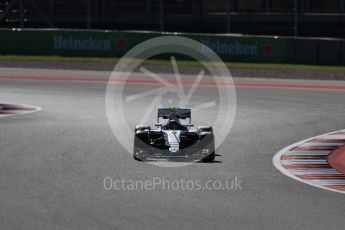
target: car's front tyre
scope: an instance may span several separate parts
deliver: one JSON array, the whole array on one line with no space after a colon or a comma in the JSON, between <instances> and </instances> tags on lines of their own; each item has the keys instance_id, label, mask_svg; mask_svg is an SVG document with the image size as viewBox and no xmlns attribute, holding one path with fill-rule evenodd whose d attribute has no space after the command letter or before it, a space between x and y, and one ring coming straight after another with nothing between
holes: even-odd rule
<instances>
[{"instance_id":1,"label":"car's front tyre","mask_svg":"<svg viewBox=\"0 0 345 230\"><path fill-rule=\"evenodd\" d=\"M214 161L216 156L215 152L214 150L211 154L206 157L202 159L202 162L213 162Z\"/></svg>"},{"instance_id":2,"label":"car's front tyre","mask_svg":"<svg viewBox=\"0 0 345 230\"><path fill-rule=\"evenodd\" d=\"M142 131L135 129L134 143L133 148L133 153L132 155L135 160L139 161L143 161L145 160L143 156L142 155L142 147L144 144L142 139L145 139L146 133L145 131ZM140 138L139 136L141 136L141 140Z\"/></svg>"},{"instance_id":3,"label":"car's front tyre","mask_svg":"<svg viewBox=\"0 0 345 230\"><path fill-rule=\"evenodd\" d=\"M211 152L206 157L202 158L202 161L205 162L213 162L215 159L216 154L215 153L215 145L213 132L212 127L206 127L207 126L200 128L199 126L198 130L199 132L200 144L203 152L207 153Z\"/></svg>"}]
</instances>

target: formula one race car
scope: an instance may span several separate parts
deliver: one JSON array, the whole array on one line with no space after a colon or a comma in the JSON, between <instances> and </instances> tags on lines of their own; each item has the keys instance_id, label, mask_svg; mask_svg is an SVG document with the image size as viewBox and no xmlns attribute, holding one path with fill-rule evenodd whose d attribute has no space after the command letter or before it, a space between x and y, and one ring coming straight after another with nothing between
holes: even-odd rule
<instances>
[{"instance_id":1,"label":"formula one race car","mask_svg":"<svg viewBox=\"0 0 345 230\"><path fill-rule=\"evenodd\" d=\"M201 126L196 129L192 128L195 126L191 122L191 109L169 108L159 108L158 113L156 127L157 128L152 130L150 126L142 125L137 125L135 128L134 147L133 154L134 159L141 161L158 159L191 161L200 160L207 162L212 162L215 158L215 148L213 130L211 126ZM187 120L186 119L190 120L187 124L183 125L181 121ZM160 123L160 119L166 120L165 124Z\"/></svg>"}]
</instances>

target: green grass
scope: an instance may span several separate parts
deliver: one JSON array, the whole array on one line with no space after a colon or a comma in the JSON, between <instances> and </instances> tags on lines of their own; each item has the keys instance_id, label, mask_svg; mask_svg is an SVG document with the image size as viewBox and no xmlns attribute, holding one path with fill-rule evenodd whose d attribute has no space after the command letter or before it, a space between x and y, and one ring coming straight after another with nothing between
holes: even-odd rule
<instances>
[{"instance_id":1,"label":"green grass","mask_svg":"<svg viewBox=\"0 0 345 230\"><path fill-rule=\"evenodd\" d=\"M312 65L290 64L283 64L261 63L246 63L226 62L225 64L230 68L246 68L269 69L290 70L325 71L330 71L345 72L345 66L326 66ZM89 57L72 57L50 56L35 56L13 55L0 55L0 61L44 61L57 62L61 61L68 62L84 62L115 63L120 59L118 58L111 58ZM170 61L166 60L146 60L143 64L158 65L171 65ZM201 64L196 61L178 61L178 65L185 66L200 66Z\"/></svg>"}]
</instances>

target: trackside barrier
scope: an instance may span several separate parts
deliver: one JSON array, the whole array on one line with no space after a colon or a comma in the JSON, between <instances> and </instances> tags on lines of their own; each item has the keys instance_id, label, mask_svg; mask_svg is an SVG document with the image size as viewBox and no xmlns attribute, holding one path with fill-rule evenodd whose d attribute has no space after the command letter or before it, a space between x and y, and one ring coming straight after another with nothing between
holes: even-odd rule
<instances>
[{"instance_id":1,"label":"trackside barrier","mask_svg":"<svg viewBox=\"0 0 345 230\"><path fill-rule=\"evenodd\" d=\"M286 63L308 64L317 65L334 65L338 66L345 65L345 41L340 39L321 39L309 38L311 39L303 38L287 38L286 40L287 44Z\"/></svg>"},{"instance_id":2,"label":"trackside barrier","mask_svg":"<svg viewBox=\"0 0 345 230\"><path fill-rule=\"evenodd\" d=\"M160 36L185 36L196 40L203 44L199 47L201 52L206 52L205 46L207 46L217 53L224 61L243 62L291 63L312 64L339 65L345 65L345 44L343 40L311 39L258 36L222 35L171 33L145 32L109 31L58 30L30 29L20 30L18 29L0 29L0 55L52 55L82 57L120 57L136 45L148 39ZM166 58L162 56L159 58Z\"/></svg>"}]
</instances>

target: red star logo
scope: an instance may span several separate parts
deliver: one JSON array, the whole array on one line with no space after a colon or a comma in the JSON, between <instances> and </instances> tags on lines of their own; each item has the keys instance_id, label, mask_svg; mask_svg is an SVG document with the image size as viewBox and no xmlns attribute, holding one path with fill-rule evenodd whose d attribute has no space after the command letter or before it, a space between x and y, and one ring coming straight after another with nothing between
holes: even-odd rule
<instances>
[{"instance_id":1,"label":"red star logo","mask_svg":"<svg viewBox=\"0 0 345 230\"><path fill-rule=\"evenodd\" d=\"M122 38L121 38L117 40L117 47L121 49L125 48L126 44L126 40Z\"/></svg>"},{"instance_id":2,"label":"red star logo","mask_svg":"<svg viewBox=\"0 0 345 230\"><path fill-rule=\"evenodd\" d=\"M271 44L263 44L262 49L263 47L264 52L268 54L272 54L273 50L273 45Z\"/></svg>"}]
</instances>

